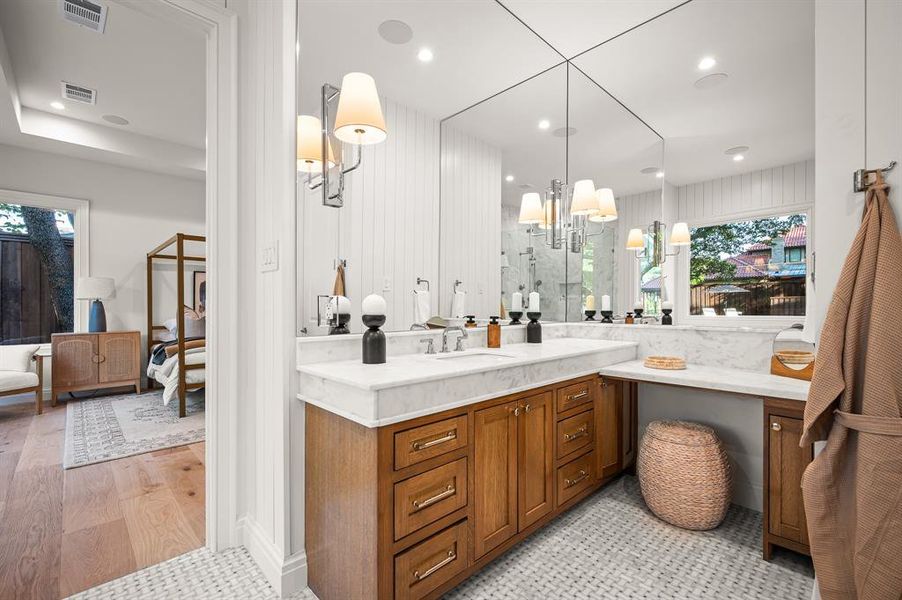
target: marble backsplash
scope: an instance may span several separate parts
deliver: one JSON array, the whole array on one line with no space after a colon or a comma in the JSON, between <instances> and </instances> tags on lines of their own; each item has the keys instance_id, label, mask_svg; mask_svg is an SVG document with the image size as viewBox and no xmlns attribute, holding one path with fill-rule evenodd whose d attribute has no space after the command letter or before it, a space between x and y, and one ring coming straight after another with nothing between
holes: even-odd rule
<instances>
[{"instance_id":1,"label":"marble backsplash","mask_svg":"<svg viewBox=\"0 0 902 600\"><path fill-rule=\"evenodd\" d=\"M768 373L773 341L778 329L735 327L714 327L604 324L584 323L547 323L543 325L543 338L548 339L567 337L638 342L638 358L656 354L681 356L690 363ZM358 359L361 354L361 334L350 335L297 338L296 364L313 364L321 362ZM440 350L442 330L386 332L388 355L394 356L425 352L421 339L432 339L436 351ZM525 342L525 325L502 327L502 345ZM468 329L468 337L463 344L466 349L486 347L486 328ZM449 347L456 343L449 340Z\"/></svg>"}]
</instances>

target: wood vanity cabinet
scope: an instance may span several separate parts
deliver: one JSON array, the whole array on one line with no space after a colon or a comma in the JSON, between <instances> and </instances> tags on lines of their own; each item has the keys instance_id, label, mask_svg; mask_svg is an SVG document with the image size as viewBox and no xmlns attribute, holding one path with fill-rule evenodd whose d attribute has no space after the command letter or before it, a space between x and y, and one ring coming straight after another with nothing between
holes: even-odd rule
<instances>
[{"instance_id":1,"label":"wood vanity cabinet","mask_svg":"<svg viewBox=\"0 0 902 600\"><path fill-rule=\"evenodd\" d=\"M764 512L763 553L765 560L770 560L775 545L810 555L810 549L801 486L801 480L804 470L813 459L813 445L800 447L805 402L784 399L766 398L764 404Z\"/></svg>"},{"instance_id":2,"label":"wood vanity cabinet","mask_svg":"<svg viewBox=\"0 0 902 600\"><path fill-rule=\"evenodd\" d=\"M623 383L611 382L609 393L597 376L588 376L382 427L368 428L307 403L306 408L306 544L309 586L321 600L437 598L559 515L575 505L617 474L622 463ZM614 440L603 447L607 435Z\"/></svg>"}]
</instances>

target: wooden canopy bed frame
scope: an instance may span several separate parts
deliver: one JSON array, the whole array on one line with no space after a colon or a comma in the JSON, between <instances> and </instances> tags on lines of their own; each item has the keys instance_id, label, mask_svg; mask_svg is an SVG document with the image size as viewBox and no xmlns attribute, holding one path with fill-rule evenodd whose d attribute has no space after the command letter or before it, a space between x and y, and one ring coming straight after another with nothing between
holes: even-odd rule
<instances>
[{"instance_id":1,"label":"wooden canopy bed frame","mask_svg":"<svg viewBox=\"0 0 902 600\"><path fill-rule=\"evenodd\" d=\"M185 358L186 345L184 300L185 296L185 263L205 263L206 256L185 255L185 242L206 242L205 236L178 233L147 253L147 354L149 362L154 346L165 341L157 337L157 332L168 331L166 327L154 323L153 291L153 282L154 260L176 261L178 306L175 318L177 326L178 382L179 417L186 417L186 394L188 390L196 390L204 387L206 382L186 383L187 370L204 369L206 364L196 364L186 365ZM156 381L148 376L148 389L155 389ZM175 253L171 253L174 247Z\"/></svg>"}]
</instances>

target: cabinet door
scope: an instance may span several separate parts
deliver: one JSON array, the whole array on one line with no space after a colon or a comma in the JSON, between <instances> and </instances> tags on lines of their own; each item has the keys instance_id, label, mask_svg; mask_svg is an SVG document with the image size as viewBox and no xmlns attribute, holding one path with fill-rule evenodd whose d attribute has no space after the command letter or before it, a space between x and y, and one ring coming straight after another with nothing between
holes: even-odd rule
<instances>
[{"instance_id":1,"label":"cabinet door","mask_svg":"<svg viewBox=\"0 0 902 600\"><path fill-rule=\"evenodd\" d=\"M97 351L98 349L97 334L79 334L75 335L53 336L52 341L52 365L51 370L54 387L80 386L94 384L98 381Z\"/></svg>"},{"instance_id":2,"label":"cabinet door","mask_svg":"<svg viewBox=\"0 0 902 600\"><path fill-rule=\"evenodd\" d=\"M99 371L99 383L124 382L131 382L139 378L139 335L130 332L126 333L104 333L98 335Z\"/></svg>"},{"instance_id":3,"label":"cabinet door","mask_svg":"<svg viewBox=\"0 0 902 600\"><path fill-rule=\"evenodd\" d=\"M551 391L521 400L522 408L519 413L518 462L518 529L523 530L550 512L553 507L553 456L554 430L553 395Z\"/></svg>"},{"instance_id":4,"label":"cabinet door","mask_svg":"<svg viewBox=\"0 0 902 600\"><path fill-rule=\"evenodd\" d=\"M769 526L771 534L806 545L809 545L801 487L801 480L803 472L812 459L812 447L799 448L802 428L802 419L770 414L769 419L768 454L769 492Z\"/></svg>"},{"instance_id":5,"label":"cabinet door","mask_svg":"<svg viewBox=\"0 0 902 600\"><path fill-rule=\"evenodd\" d=\"M599 382L599 391L595 414L596 421L595 425L597 456L597 469L598 477L602 479L615 475L622 470L622 454L621 450L623 437L623 381L610 381L602 379Z\"/></svg>"},{"instance_id":6,"label":"cabinet door","mask_svg":"<svg viewBox=\"0 0 902 600\"><path fill-rule=\"evenodd\" d=\"M517 445L519 402L511 402L474 412L474 479L473 484L474 508L475 554L477 559L517 533Z\"/></svg>"}]
</instances>

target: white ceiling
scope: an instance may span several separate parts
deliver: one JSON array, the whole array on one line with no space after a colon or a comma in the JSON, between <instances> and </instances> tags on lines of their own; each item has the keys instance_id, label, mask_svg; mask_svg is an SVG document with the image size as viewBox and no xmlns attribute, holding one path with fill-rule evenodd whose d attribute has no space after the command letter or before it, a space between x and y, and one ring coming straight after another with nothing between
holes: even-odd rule
<instances>
[{"instance_id":1,"label":"white ceiling","mask_svg":"<svg viewBox=\"0 0 902 600\"><path fill-rule=\"evenodd\" d=\"M668 182L680 185L813 158L814 154L814 3L810 0L758 0L754 2L716 2L695 0L621 37L575 59L574 63L638 114L666 139L665 171ZM693 87L693 81L706 74L696 67L703 56L715 56L718 65L706 73L725 72L730 77L720 86L702 90ZM750 147L743 162L735 163L723 151L741 145Z\"/></svg>"},{"instance_id":2,"label":"white ceiling","mask_svg":"<svg viewBox=\"0 0 902 600\"><path fill-rule=\"evenodd\" d=\"M525 0L500 0L504 5L566 58L571 58L575 55L628 30L680 4L686 0L563 0L546 1Z\"/></svg>"},{"instance_id":3,"label":"white ceiling","mask_svg":"<svg viewBox=\"0 0 902 600\"><path fill-rule=\"evenodd\" d=\"M146 169L203 178L205 138L205 39L203 33L144 12L139 5L128 6L103 0L108 9L105 33L99 34L62 19L58 1L4 0L0 4L0 64L4 71L0 112L5 116L15 115L16 125L7 118L0 119L0 141ZM60 87L61 80L98 90L95 106L61 99ZM129 125L114 125L101 118L105 115L117 115L129 120ZM58 111L49 104L60 100L66 108Z\"/></svg>"},{"instance_id":4,"label":"white ceiling","mask_svg":"<svg viewBox=\"0 0 902 600\"><path fill-rule=\"evenodd\" d=\"M326 82L339 86L344 73L362 71L374 76L380 93L437 118L446 117L562 61L561 57L493 0L428 0L400 2L396 0L299 0L299 113L319 113L321 85ZM401 20L409 25L413 33L412 41L399 45L386 42L378 33L379 24L387 20ZM421 46L433 50L435 60L425 65L416 58Z\"/></svg>"}]
</instances>

